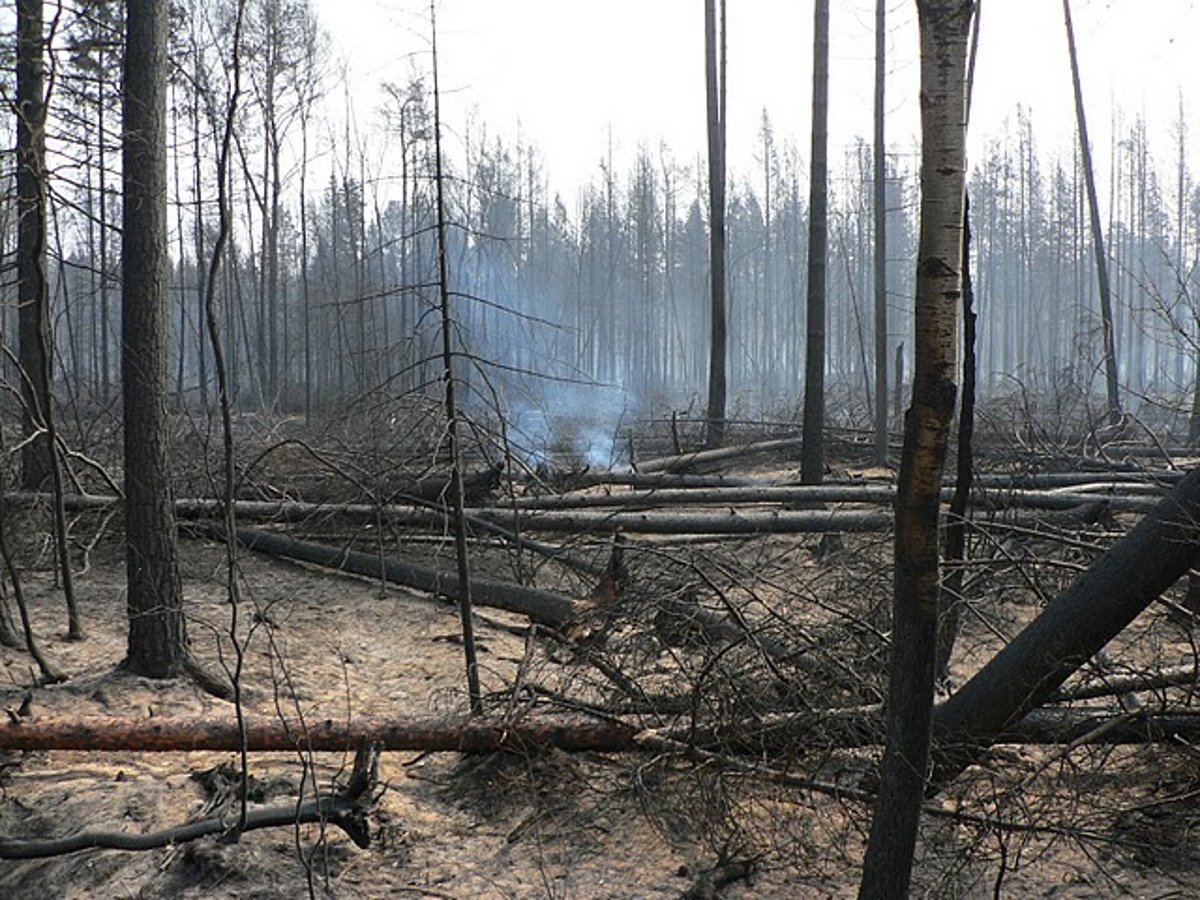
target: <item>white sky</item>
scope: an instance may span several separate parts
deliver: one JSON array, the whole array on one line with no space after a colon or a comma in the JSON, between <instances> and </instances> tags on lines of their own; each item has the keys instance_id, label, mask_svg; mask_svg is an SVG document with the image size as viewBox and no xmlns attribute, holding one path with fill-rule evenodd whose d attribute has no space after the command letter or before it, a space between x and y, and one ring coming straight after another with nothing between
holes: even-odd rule
<instances>
[{"instance_id":1,"label":"white sky","mask_svg":"<svg viewBox=\"0 0 1200 900\"><path fill-rule=\"evenodd\" d=\"M460 134L472 109L491 134L525 138L541 150L554 187L570 201L575 185L595 177L611 131L619 172L641 143L655 154L664 142L680 163L697 160L704 149L703 0L440 0L438 8L444 114L448 127ZM1193 144L1200 147L1200 0L1073 0L1072 6L1091 135L1101 173L1106 170L1114 108L1128 119L1146 117L1151 143L1164 165L1174 165L1175 127L1181 94ZM1057 0L984 0L971 129L975 158L983 142L1011 128L1019 102L1032 110L1035 137L1042 152L1070 153L1074 118L1061 5ZM812 4L793 0L735 0L729 4L728 122L732 175L753 177L762 109L769 110L778 143L793 141L807 160L811 69ZM316 0L318 12L357 84L355 102L360 123L379 105L372 87L385 79L404 81L414 63L426 67L428 4L419 0ZM832 161L856 136L871 137L874 0L833 0L832 7L830 128ZM917 129L915 0L892 0L889 6L888 143L898 150L913 147ZM1200 171L1200 152L1189 151L1192 169Z\"/></svg>"}]
</instances>

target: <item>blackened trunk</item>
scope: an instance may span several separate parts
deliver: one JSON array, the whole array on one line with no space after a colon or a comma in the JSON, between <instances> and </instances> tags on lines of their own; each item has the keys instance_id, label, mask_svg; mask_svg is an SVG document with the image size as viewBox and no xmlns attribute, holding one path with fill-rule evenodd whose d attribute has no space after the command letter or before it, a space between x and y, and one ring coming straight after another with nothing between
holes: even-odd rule
<instances>
[{"instance_id":1,"label":"blackened trunk","mask_svg":"<svg viewBox=\"0 0 1200 900\"><path fill-rule=\"evenodd\" d=\"M48 286L46 266L45 106L42 0L17 0L17 179L18 239L17 258L19 359L21 366L22 425L27 439L21 454L21 483L25 489L37 490L50 480L50 444L44 422L51 403L48 358L45 348L48 331Z\"/></svg>"},{"instance_id":2,"label":"blackened trunk","mask_svg":"<svg viewBox=\"0 0 1200 900\"><path fill-rule=\"evenodd\" d=\"M812 98L811 174L810 181L805 378L801 479L804 484L818 484L822 481L824 464L823 444L826 332L827 160L828 81L829 61L829 0L814 0L814 52Z\"/></svg>"},{"instance_id":3,"label":"blackened trunk","mask_svg":"<svg viewBox=\"0 0 1200 900\"><path fill-rule=\"evenodd\" d=\"M1192 471L1176 485L1172 492L1127 535L1091 565L1030 624L944 704L940 705L934 724L938 747L936 776L939 783L951 779L1007 727L1044 702L1072 673L1098 652L1158 596L1191 569L1200 551L1200 471Z\"/></svg>"},{"instance_id":4,"label":"blackened trunk","mask_svg":"<svg viewBox=\"0 0 1200 900\"><path fill-rule=\"evenodd\" d=\"M123 385L129 636L126 666L135 673L158 679L182 674L187 653L169 461L167 404L167 306L168 290L166 132L166 58L168 4L163 0L131 0L127 3L123 145L123 215L122 378Z\"/></svg>"}]
</instances>

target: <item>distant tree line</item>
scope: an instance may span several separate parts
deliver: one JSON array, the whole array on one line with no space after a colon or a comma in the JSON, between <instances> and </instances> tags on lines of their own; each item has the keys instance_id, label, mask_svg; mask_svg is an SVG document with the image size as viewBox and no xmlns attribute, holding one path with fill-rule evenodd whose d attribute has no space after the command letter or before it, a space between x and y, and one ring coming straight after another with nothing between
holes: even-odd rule
<instances>
[{"instance_id":1,"label":"distant tree line","mask_svg":"<svg viewBox=\"0 0 1200 900\"><path fill-rule=\"evenodd\" d=\"M232 390L240 408L325 414L379 396L438 391L430 79L417 64L409 81L385 85L385 105L365 112L349 101L354 85L336 84L326 37L308 0L249 0L245 17L244 84L228 187L235 226L217 289ZM471 121L449 161L450 270L458 321L457 346L478 361L464 372L479 403L523 369L564 380L622 385L635 406L703 410L709 353L708 198L704 160L678 160L667 147L642 147L624 171L605 147L595 177L583 187L551 185L536 147L495 136ZM969 179L978 301L980 389L985 398L1015 389L1090 392L1097 387L1100 348L1093 263L1078 162L1041 153L1026 110L1016 110L1013 124L973 161ZM53 70L48 117L48 259L57 397L106 404L118 383L121 5L87 2L64 8L49 53ZM1172 139L1176 170L1161 171L1144 121L1117 119L1108 184L1108 231L1116 300L1115 339L1124 391L1190 411L1197 377L1200 193L1188 165L1188 134L1181 120ZM754 169L731 173L728 188L728 388L731 418L798 412L804 370L808 165L792 139L781 139L763 111ZM214 397L212 361L202 339L205 276L216 227L215 147L228 101L230 3L190 0L173 5L169 127L172 279L172 392L179 403L197 404ZM829 177L827 371L830 423L869 425L875 404L873 153L868 141L831 153ZM893 149L886 172L889 362L911 330L916 185L914 153ZM16 335L14 157L6 153L0 207L5 335ZM9 385L21 383L11 356L4 363ZM346 97L336 125L328 115Z\"/></svg>"}]
</instances>

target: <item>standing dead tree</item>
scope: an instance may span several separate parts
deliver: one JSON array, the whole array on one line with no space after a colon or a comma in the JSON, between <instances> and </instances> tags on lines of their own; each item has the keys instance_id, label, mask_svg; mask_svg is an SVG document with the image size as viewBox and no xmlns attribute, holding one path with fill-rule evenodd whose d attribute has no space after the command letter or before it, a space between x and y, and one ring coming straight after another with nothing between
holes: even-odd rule
<instances>
[{"instance_id":1,"label":"standing dead tree","mask_svg":"<svg viewBox=\"0 0 1200 900\"><path fill-rule=\"evenodd\" d=\"M726 172L725 160L726 140L726 15L725 0L705 0L705 56L710 214L709 228L711 325L706 444L710 447L720 447L726 440L727 339L726 224L725 216Z\"/></svg>"},{"instance_id":2,"label":"standing dead tree","mask_svg":"<svg viewBox=\"0 0 1200 900\"><path fill-rule=\"evenodd\" d=\"M1100 216L1078 64L1069 0L1063 0L1063 9L1069 52L1081 163L1083 168L1096 264L1103 335L1103 351L1107 397L1107 415L1111 425L1120 421L1121 413L1110 280L1108 270L1108 262Z\"/></svg>"},{"instance_id":3,"label":"standing dead tree","mask_svg":"<svg viewBox=\"0 0 1200 900\"><path fill-rule=\"evenodd\" d=\"M957 311L961 289L962 231L965 183L967 37L974 7L970 0L921 0L918 4L921 50L922 142L920 239L917 265L915 367L911 405L907 414L896 504L893 618L888 741L882 766L881 786L864 862L860 898L904 897L908 888L930 749L938 597L940 585L938 528L941 482L955 401Z\"/></svg>"},{"instance_id":4,"label":"standing dead tree","mask_svg":"<svg viewBox=\"0 0 1200 900\"><path fill-rule=\"evenodd\" d=\"M823 480L824 450L826 338L826 264L828 191L827 157L828 135L829 25L829 0L814 0L814 36L812 98L811 155L808 249L806 342L801 477L804 484L819 484Z\"/></svg>"},{"instance_id":5,"label":"standing dead tree","mask_svg":"<svg viewBox=\"0 0 1200 900\"><path fill-rule=\"evenodd\" d=\"M437 44L436 5L430 0L434 115L434 149L438 283L440 303L444 399L451 464L451 519L454 531L459 587L457 597L459 604L469 701L472 712L478 714L484 712L474 635L467 527L464 513L465 493L463 478L463 457L457 405L452 331L454 324L452 315L448 265L448 247L441 128L440 95Z\"/></svg>"}]
</instances>

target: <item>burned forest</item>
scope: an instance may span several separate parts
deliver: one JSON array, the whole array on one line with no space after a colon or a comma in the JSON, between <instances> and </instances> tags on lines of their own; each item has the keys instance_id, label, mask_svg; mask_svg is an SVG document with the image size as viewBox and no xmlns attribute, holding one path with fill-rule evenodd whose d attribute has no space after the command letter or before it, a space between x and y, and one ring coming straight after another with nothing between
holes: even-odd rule
<instances>
[{"instance_id":1,"label":"burned forest","mask_svg":"<svg viewBox=\"0 0 1200 900\"><path fill-rule=\"evenodd\" d=\"M816 0L799 14L715 1L608 5L300 0L17 0L3 11L0 197L0 897L313 898L1182 897L1200 895L1196 800L1200 785L1200 195L1191 130L1196 101L1169 63L1194 32L1135 12L1133 0L1047 4L1023 13L973 0ZM1149 91L1172 102L1124 108L1107 87L1128 62L1104 51L1118 41L1163 63L1142 65ZM626 105L591 133L579 123L599 82ZM998 62L1028 51L1039 95L996 76ZM757 77L785 85L803 126L771 107ZM574 131L588 174L573 176L560 138ZM508 129L497 96L525 103ZM768 52L786 23L791 54Z\"/></svg>"}]
</instances>

